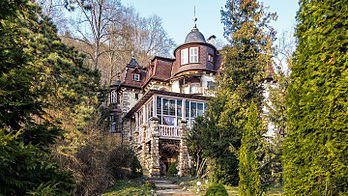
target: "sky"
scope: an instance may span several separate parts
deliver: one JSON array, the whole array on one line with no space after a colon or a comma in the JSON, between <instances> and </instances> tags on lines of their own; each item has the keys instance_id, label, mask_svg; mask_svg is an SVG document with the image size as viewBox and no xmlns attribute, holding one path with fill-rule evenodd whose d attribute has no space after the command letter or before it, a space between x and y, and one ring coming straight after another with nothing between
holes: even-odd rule
<instances>
[{"instance_id":1,"label":"sky","mask_svg":"<svg viewBox=\"0 0 348 196\"><path fill-rule=\"evenodd\" d=\"M214 35L223 42L227 42L223 35L223 25L221 22L221 16L220 11L225 5L226 0L121 0L122 4L126 6L133 6L138 11L141 16L146 17L157 15L161 17L163 21L163 26L169 37L173 38L176 44L178 45L183 43L187 34L189 33L193 26L193 15L194 5L196 8L196 17L198 18L197 25L198 29L202 32L206 39L212 35ZM295 27L296 23L295 17L299 7L298 4L298 0L261 0L265 5L270 7L269 11L273 12L277 12L278 20L272 24L280 36L284 32L292 32Z\"/></svg>"}]
</instances>

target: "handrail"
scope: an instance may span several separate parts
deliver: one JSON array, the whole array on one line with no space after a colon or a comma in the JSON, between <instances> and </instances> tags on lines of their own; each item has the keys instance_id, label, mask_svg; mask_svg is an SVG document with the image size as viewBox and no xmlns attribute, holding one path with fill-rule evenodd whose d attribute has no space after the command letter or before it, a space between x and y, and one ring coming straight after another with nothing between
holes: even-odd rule
<instances>
[{"instance_id":1,"label":"handrail","mask_svg":"<svg viewBox=\"0 0 348 196\"><path fill-rule=\"evenodd\" d=\"M170 137L177 138L181 137L182 133L182 127L171 126L165 125L158 125L159 129L159 133L160 137Z\"/></svg>"}]
</instances>

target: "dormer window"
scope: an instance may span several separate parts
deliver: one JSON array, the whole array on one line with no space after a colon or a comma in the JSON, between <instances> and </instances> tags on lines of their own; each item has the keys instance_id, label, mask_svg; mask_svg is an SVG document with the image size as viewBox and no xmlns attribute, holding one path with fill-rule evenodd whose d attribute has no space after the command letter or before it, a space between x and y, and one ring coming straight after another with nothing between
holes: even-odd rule
<instances>
[{"instance_id":1,"label":"dormer window","mask_svg":"<svg viewBox=\"0 0 348 196\"><path fill-rule=\"evenodd\" d=\"M188 48L181 50L181 65L188 64Z\"/></svg>"},{"instance_id":2,"label":"dormer window","mask_svg":"<svg viewBox=\"0 0 348 196\"><path fill-rule=\"evenodd\" d=\"M191 47L190 50L190 63L198 63L198 47Z\"/></svg>"},{"instance_id":3,"label":"dormer window","mask_svg":"<svg viewBox=\"0 0 348 196\"><path fill-rule=\"evenodd\" d=\"M139 81L140 79L140 74L134 73L133 78L135 81Z\"/></svg>"}]
</instances>

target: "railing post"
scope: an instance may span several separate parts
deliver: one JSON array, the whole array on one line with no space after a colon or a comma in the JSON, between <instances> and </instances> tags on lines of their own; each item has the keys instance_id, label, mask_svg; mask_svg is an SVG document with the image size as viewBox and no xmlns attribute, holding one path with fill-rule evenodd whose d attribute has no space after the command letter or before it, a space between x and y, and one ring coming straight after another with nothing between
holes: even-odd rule
<instances>
[{"instance_id":1,"label":"railing post","mask_svg":"<svg viewBox=\"0 0 348 196\"><path fill-rule=\"evenodd\" d=\"M150 155L151 158L149 172L150 172L150 176L159 176L160 174L160 166L159 159L160 161L159 146L159 136L160 138L158 123L159 119L156 117L151 117L150 119L152 123L151 130L152 134L151 139L151 150Z\"/></svg>"}]
</instances>

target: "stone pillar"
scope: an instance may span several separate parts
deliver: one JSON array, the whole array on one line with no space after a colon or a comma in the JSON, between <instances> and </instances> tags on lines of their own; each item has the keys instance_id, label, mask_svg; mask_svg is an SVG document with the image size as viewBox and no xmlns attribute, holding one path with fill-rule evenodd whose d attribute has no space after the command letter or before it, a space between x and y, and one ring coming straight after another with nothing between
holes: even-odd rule
<instances>
[{"instance_id":1,"label":"stone pillar","mask_svg":"<svg viewBox=\"0 0 348 196\"><path fill-rule=\"evenodd\" d=\"M181 123L182 130L182 134L180 140L179 157L179 170L180 176L182 176L187 175L189 167L188 169L188 166L189 158L188 154L188 150L186 145L185 138L187 127L187 122L186 120L182 120Z\"/></svg>"},{"instance_id":2,"label":"stone pillar","mask_svg":"<svg viewBox=\"0 0 348 196\"><path fill-rule=\"evenodd\" d=\"M160 165L159 142L159 130L158 123L159 119L156 117L151 117L151 119L150 119L152 123L151 128L152 135L151 136L151 155L149 173L150 176L160 176Z\"/></svg>"},{"instance_id":3,"label":"stone pillar","mask_svg":"<svg viewBox=\"0 0 348 196\"><path fill-rule=\"evenodd\" d=\"M145 141L145 133L146 127L145 125L141 125L140 127L139 134L141 134L143 139L142 138L141 144L142 148L141 155L141 164L143 168L144 174L147 173L148 169L147 161L146 160L148 151Z\"/></svg>"}]
</instances>

